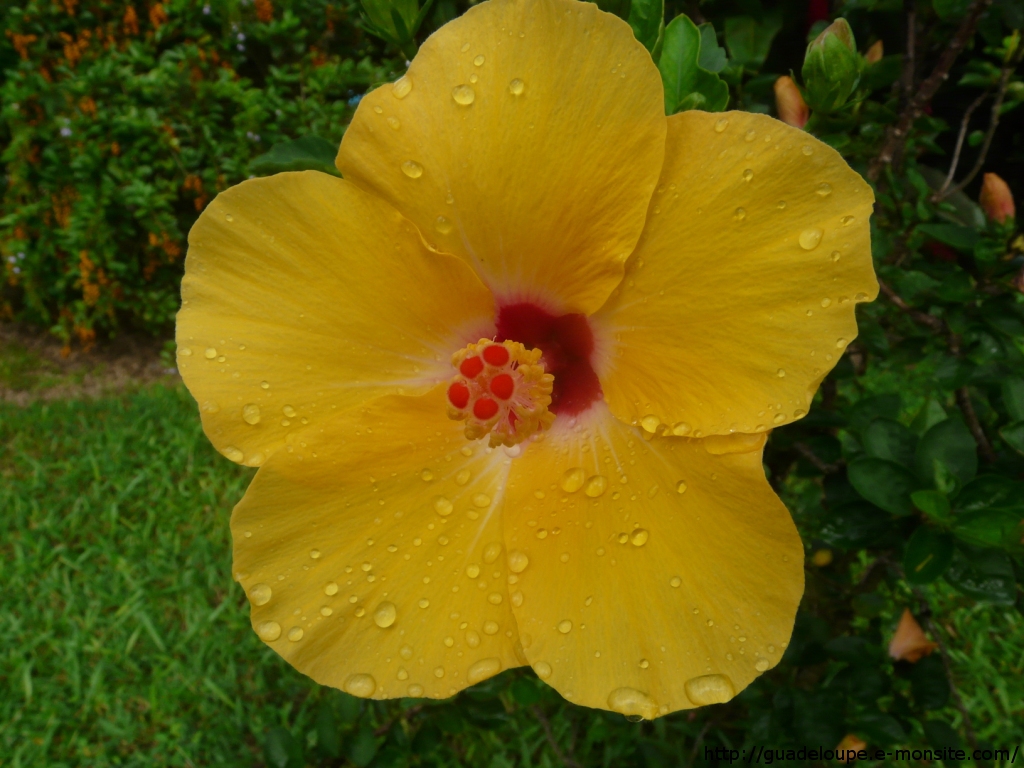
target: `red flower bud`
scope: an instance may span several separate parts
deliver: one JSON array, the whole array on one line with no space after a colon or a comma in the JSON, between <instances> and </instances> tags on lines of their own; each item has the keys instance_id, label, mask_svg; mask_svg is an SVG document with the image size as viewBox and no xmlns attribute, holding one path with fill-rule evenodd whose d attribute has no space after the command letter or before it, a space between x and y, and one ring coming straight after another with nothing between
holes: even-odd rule
<instances>
[{"instance_id":1,"label":"red flower bud","mask_svg":"<svg viewBox=\"0 0 1024 768\"><path fill-rule=\"evenodd\" d=\"M782 76L777 79L774 85L777 111L779 119L791 126L803 129L808 120L810 111L793 79L788 76Z\"/></svg>"},{"instance_id":2,"label":"red flower bud","mask_svg":"<svg viewBox=\"0 0 1024 768\"><path fill-rule=\"evenodd\" d=\"M1004 223L1006 219L1015 217L1015 206L1012 194L1008 186L1004 180L994 173L985 173L983 184L979 197L979 204L989 218L999 223Z\"/></svg>"},{"instance_id":3,"label":"red flower bud","mask_svg":"<svg viewBox=\"0 0 1024 768\"><path fill-rule=\"evenodd\" d=\"M884 48L882 40L878 40L868 48L864 55L865 63L872 64L876 63L882 59L884 54Z\"/></svg>"}]
</instances>

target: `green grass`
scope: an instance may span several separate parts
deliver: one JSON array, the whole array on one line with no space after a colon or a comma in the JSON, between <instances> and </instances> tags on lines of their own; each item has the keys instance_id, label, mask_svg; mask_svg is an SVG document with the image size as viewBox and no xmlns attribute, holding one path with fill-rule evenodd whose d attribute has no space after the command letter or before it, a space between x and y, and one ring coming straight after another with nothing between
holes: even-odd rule
<instances>
[{"instance_id":1,"label":"green grass","mask_svg":"<svg viewBox=\"0 0 1024 768\"><path fill-rule=\"evenodd\" d=\"M0 343L0 387L4 387L17 391L36 391L63 381L58 367L21 345L13 342Z\"/></svg>"},{"instance_id":2,"label":"green grass","mask_svg":"<svg viewBox=\"0 0 1024 768\"><path fill-rule=\"evenodd\" d=\"M327 765L424 765L555 766L570 752L581 766L687 765L697 733L713 744L744 730L744 707L772 694L756 684L731 705L635 725L618 716L569 706L526 670L510 671L446 702L362 702L318 686L289 667L259 641L249 627L247 601L230 574L229 513L253 474L218 457L201 433L194 403L182 387L155 386L95 401L37 403L26 408L0 406L0 766ZM1024 621L1015 610L972 605L938 588L934 593L937 616L957 634L949 637L955 677L981 738L999 746L1024 742ZM955 723L959 714L949 707L942 713Z\"/></svg>"}]
</instances>

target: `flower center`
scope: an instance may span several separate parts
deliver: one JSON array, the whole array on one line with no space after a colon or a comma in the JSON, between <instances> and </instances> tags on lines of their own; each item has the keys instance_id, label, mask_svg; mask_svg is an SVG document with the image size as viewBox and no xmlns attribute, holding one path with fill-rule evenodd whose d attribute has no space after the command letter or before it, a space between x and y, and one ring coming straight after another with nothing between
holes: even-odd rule
<instances>
[{"instance_id":1,"label":"flower center","mask_svg":"<svg viewBox=\"0 0 1024 768\"><path fill-rule=\"evenodd\" d=\"M482 338L478 343L469 345L453 355L452 362L457 371L447 391L448 414L451 419L466 421L465 434L468 439L475 440L488 434L491 447L500 445L513 446L551 425L555 416L549 409L554 378L540 362L542 351L538 349L527 350L522 343L507 340L498 342Z\"/></svg>"},{"instance_id":2,"label":"flower center","mask_svg":"<svg viewBox=\"0 0 1024 768\"><path fill-rule=\"evenodd\" d=\"M594 346L593 334L587 319L583 314L568 314L556 317L530 302L501 306L497 320L497 341L513 339L532 349L541 349L544 369L554 377L549 410L556 415L576 416L602 398L600 382L591 365L591 357Z\"/></svg>"}]
</instances>

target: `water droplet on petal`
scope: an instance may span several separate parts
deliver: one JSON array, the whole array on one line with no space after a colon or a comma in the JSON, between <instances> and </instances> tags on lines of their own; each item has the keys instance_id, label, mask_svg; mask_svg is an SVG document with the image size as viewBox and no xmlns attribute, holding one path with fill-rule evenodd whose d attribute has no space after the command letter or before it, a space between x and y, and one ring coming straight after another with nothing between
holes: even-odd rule
<instances>
[{"instance_id":1,"label":"water droplet on petal","mask_svg":"<svg viewBox=\"0 0 1024 768\"><path fill-rule=\"evenodd\" d=\"M830 257L833 263L840 261L841 256L840 251L836 250L831 252Z\"/></svg>"},{"instance_id":2,"label":"water droplet on petal","mask_svg":"<svg viewBox=\"0 0 1024 768\"><path fill-rule=\"evenodd\" d=\"M679 576L675 576L670 579L670 586L674 588L678 588L681 584L681 580Z\"/></svg>"},{"instance_id":3,"label":"water droplet on petal","mask_svg":"<svg viewBox=\"0 0 1024 768\"><path fill-rule=\"evenodd\" d=\"M329 596L333 596L337 594L339 589L338 584L334 582L329 582L324 589L324 593Z\"/></svg>"},{"instance_id":4,"label":"water droplet on petal","mask_svg":"<svg viewBox=\"0 0 1024 768\"><path fill-rule=\"evenodd\" d=\"M756 131L753 129L749 129L745 134L744 138L746 142L752 142L756 136Z\"/></svg>"},{"instance_id":5,"label":"water droplet on petal","mask_svg":"<svg viewBox=\"0 0 1024 768\"><path fill-rule=\"evenodd\" d=\"M855 221L855 217L851 215L841 217L841 224L845 227L849 226Z\"/></svg>"},{"instance_id":6,"label":"water droplet on petal","mask_svg":"<svg viewBox=\"0 0 1024 768\"><path fill-rule=\"evenodd\" d=\"M839 338L836 342L836 348L840 349L844 348L847 344L847 340L844 338Z\"/></svg>"},{"instance_id":7,"label":"water droplet on petal","mask_svg":"<svg viewBox=\"0 0 1024 768\"><path fill-rule=\"evenodd\" d=\"M257 625L256 630L259 637L266 642L271 642L276 640L280 637L282 630L280 625L274 621L264 621Z\"/></svg>"},{"instance_id":8,"label":"water droplet on petal","mask_svg":"<svg viewBox=\"0 0 1024 768\"><path fill-rule=\"evenodd\" d=\"M774 416L773 421L776 424L781 424L786 419L785 414L779 413Z\"/></svg>"},{"instance_id":9,"label":"water droplet on petal","mask_svg":"<svg viewBox=\"0 0 1024 768\"><path fill-rule=\"evenodd\" d=\"M241 450L233 446L229 445L220 450L225 457L234 462L241 462L244 457L244 455Z\"/></svg>"},{"instance_id":10,"label":"water droplet on petal","mask_svg":"<svg viewBox=\"0 0 1024 768\"><path fill-rule=\"evenodd\" d=\"M293 418L298 414L293 407L289 405L285 405L282 409L285 416L289 418Z\"/></svg>"},{"instance_id":11,"label":"water droplet on petal","mask_svg":"<svg viewBox=\"0 0 1024 768\"><path fill-rule=\"evenodd\" d=\"M831 299L826 297L822 299L820 303L823 308L827 308L832 304Z\"/></svg>"},{"instance_id":12,"label":"water droplet on petal","mask_svg":"<svg viewBox=\"0 0 1024 768\"><path fill-rule=\"evenodd\" d=\"M287 636L289 641L296 642L302 639L304 635L304 631L299 627L292 627L288 632Z\"/></svg>"},{"instance_id":13,"label":"water droplet on petal","mask_svg":"<svg viewBox=\"0 0 1024 768\"><path fill-rule=\"evenodd\" d=\"M488 507L492 500L488 495L481 493L473 495L472 501L475 506L482 509Z\"/></svg>"},{"instance_id":14,"label":"water droplet on petal","mask_svg":"<svg viewBox=\"0 0 1024 768\"><path fill-rule=\"evenodd\" d=\"M447 234L453 230L453 226L450 220L443 216L438 216L435 222L435 228L441 235Z\"/></svg>"},{"instance_id":15,"label":"water droplet on petal","mask_svg":"<svg viewBox=\"0 0 1024 768\"><path fill-rule=\"evenodd\" d=\"M541 661L533 665L533 668L539 678L544 679L548 679L552 673L552 667L546 662Z\"/></svg>"},{"instance_id":16,"label":"water droplet on petal","mask_svg":"<svg viewBox=\"0 0 1024 768\"><path fill-rule=\"evenodd\" d=\"M812 250L817 247L821 240L823 233L822 229L814 228L810 228L800 233L798 240L800 247L806 250Z\"/></svg>"},{"instance_id":17,"label":"water droplet on petal","mask_svg":"<svg viewBox=\"0 0 1024 768\"><path fill-rule=\"evenodd\" d=\"M213 359L217 357L217 352L216 348L210 347L205 350L204 355L207 359Z\"/></svg>"},{"instance_id":18,"label":"water droplet on petal","mask_svg":"<svg viewBox=\"0 0 1024 768\"><path fill-rule=\"evenodd\" d=\"M658 707L656 703L649 695L636 689L625 687L614 689L608 696L607 701L609 709L631 718L636 717L649 720L654 719L658 713Z\"/></svg>"},{"instance_id":19,"label":"water droplet on petal","mask_svg":"<svg viewBox=\"0 0 1024 768\"><path fill-rule=\"evenodd\" d=\"M398 130L401 126L399 119L392 116L389 116L386 121L391 128Z\"/></svg>"},{"instance_id":20,"label":"water droplet on petal","mask_svg":"<svg viewBox=\"0 0 1024 768\"><path fill-rule=\"evenodd\" d=\"M725 130L729 123L728 118L721 118L715 122L714 128L715 132L720 133Z\"/></svg>"},{"instance_id":21,"label":"water droplet on petal","mask_svg":"<svg viewBox=\"0 0 1024 768\"><path fill-rule=\"evenodd\" d=\"M494 542L486 546L483 555L483 559L485 563L490 564L494 563L498 558L502 551L502 544Z\"/></svg>"},{"instance_id":22,"label":"water droplet on petal","mask_svg":"<svg viewBox=\"0 0 1024 768\"><path fill-rule=\"evenodd\" d=\"M486 658L477 661L470 666L467 673L467 679L471 685L493 676L499 673L502 668L501 661L497 658Z\"/></svg>"},{"instance_id":23,"label":"water droplet on petal","mask_svg":"<svg viewBox=\"0 0 1024 768\"><path fill-rule=\"evenodd\" d=\"M863 302L868 300L868 295L862 292L858 292L855 297L855 301L859 302Z\"/></svg>"},{"instance_id":24,"label":"water droplet on petal","mask_svg":"<svg viewBox=\"0 0 1024 768\"><path fill-rule=\"evenodd\" d=\"M641 421L641 425L644 430L650 433L654 433L660 424L661 423L659 417L652 415L645 415Z\"/></svg>"},{"instance_id":25,"label":"water droplet on petal","mask_svg":"<svg viewBox=\"0 0 1024 768\"><path fill-rule=\"evenodd\" d=\"M458 104L464 106L470 106L475 100L475 91L468 85L462 84L455 87L452 91L452 99Z\"/></svg>"},{"instance_id":26,"label":"water droplet on petal","mask_svg":"<svg viewBox=\"0 0 1024 768\"><path fill-rule=\"evenodd\" d=\"M742 221L746 216L746 212L744 208L740 207L735 209L733 217L736 221Z\"/></svg>"},{"instance_id":27,"label":"water droplet on petal","mask_svg":"<svg viewBox=\"0 0 1024 768\"><path fill-rule=\"evenodd\" d=\"M585 473L583 469L579 467L575 467L565 471L561 479L560 486L563 491L570 493L578 491L583 485L585 478Z\"/></svg>"},{"instance_id":28,"label":"water droplet on petal","mask_svg":"<svg viewBox=\"0 0 1024 768\"><path fill-rule=\"evenodd\" d=\"M830 184L823 182L818 184L816 188L816 192L819 196L824 197L829 196L832 192L832 188Z\"/></svg>"},{"instance_id":29,"label":"water droplet on petal","mask_svg":"<svg viewBox=\"0 0 1024 768\"><path fill-rule=\"evenodd\" d=\"M557 628L560 633L564 634L568 634L572 629L573 625L570 620L563 620L558 623Z\"/></svg>"},{"instance_id":30,"label":"water droplet on petal","mask_svg":"<svg viewBox=\"0 0 1024 768\"><path fill-rule=\"evenodd\" d=\"M373 106L373 111L377 114L382 114L383 112L383 108L378 105Z\"/></svg>"},{"instance_id":31,"label":"water droplet on petal","mask_svg":"<svg viewBox=\"0 0 1024 768\"><path fill-rule=\"evenodd\" d=\"M748 168L742 172L742 177L744 181L749 182L751 181L754 175L753 170Z\"/></svg>"},{"instance_id":32,"label":"water droplet on petal","mask_svg":"<svg viewBox=\"0 0 1024 768\"><path fill-rule=\"evenodd\" d=\"M349 676L343 683L343 689L348 693L354 696L365 698L371 696L376 690L377 685L375 680L371 675L361 673Z\"/></svg>"},{"instance_id":33,"label":"water droplet on petal","mask_svg":"<svg viewBox=\"0 0 1024 768\"><path fill-rule=\"evenodd\" d=\"M630 540L633 545L637 547L641 547L645 545L649 537L649 532L646 530L641 528L633 531L630 536Z\"/></svg>"},{"instance_id":34,"label":"water droplet on petal","mask_svg":"<svg viewBox=\"0 0 1024 768\"><path fill-rule=\"evenodd\" d=\"M688 423L684 422L679 422L672 426L672 431L673 435L680 436L684 436L690 433L691 427Z\"/></svg>"},{"instance_id":35,"label":"water droplet on petal","mask_svg":"<svg viewBox=\"0 0 1024 768\"><path fill-rule=\"evenodd\" d=\"M392 95L398 99L403 99L411 92L413 85L412 81L408 75L404 75L392 84Z\"/></svg>"},{"instance_id":36,"label":"water droplet on petal","mask_svg":"<svg viewBox=\"0 0 1024 768\"><path fill-rule=\"evenodd\" d=\"M693 678L687 681L684 687L687 696L694 705L702 706L719 703L724 703L732 699L735 695L735 690L729 677L721 674L710 674Z\"/></svg>"},{"instance_id":37,"label":"water droplet on petal","mask_svg":"<svg viewBox=\"0 0 1024 768\"><path fill-rule=\"evenodd\" d=\"M755 669L760 672L766 671L770 667L770 662L766 659L762 658L758 658L755 663Z\"/></svg>"},{"instance_id":38,"label":"water droplet on petal","mask_svg":"<svg viewBox=\"0 0 1024 768\"><path fill-rule=\"evenodd\" d=\"M373 618L374 622L378 627L387 628L393 625L397 617L397 609L393 602L386 601L380 603L374 611Z\"/></svg>"},{"instance_id":39,"label":"water droplet on petal","mask_svg":"<svg viewBox=\"0 0 1024 768\"><path fill-rule=\"evenodd\" d=\"M598 498L605 492L607 485L607 480L604 476L596 475L587 479L584 490L585 494L591 498Z\"/></svg>"},{"instance_id":40,"label":"water droplet on petal","mask_svg":"<svg viewBox=\"0 0 1024 768\"><path fill-rule=\"evenodd\" d=\"M255 425L259 423L261 416L259 406L250 402L243 407L242 412L243 420L250 425Z\"/></svg>"},{"instance_id":41,"label":"water droplet on petal","mask_svg":"<svg viewBox=\"0 0 1024 768\"><path fill-rule=\"evenodd\" d=\"M525 85L523 79L516 78L509 82L509 90L512 95L517 96L521 95L523 93Z\"/></svg>"},{"instance_id":42,"label":"water droplet on petal","mask_svg":"<svg viewBox=\"0 0 1024 768\"><path fill-rule=\"evenodd\" d=\"M430 604L428 599L422 597L417 603L420 608L424 609L428 608Z\"/></svg>"},{"instance_id":43,"label":"water droplet on petal","mask_svg":"<svg viewBox=\"0 0 1024 768\"><path fill-rule=\"evenodd\" d=\"M786 201L782 200L784 201L779 201L777 204L777 208L780 210L784 210L787 206L787 205Z\"/></svg>"},{"instance_id":44,"label":"water droplet on petal","mask_svg":"<svg viewBox=\"0 0 1024 768\"><path fill-rule=\"evenodd\" d=\"M518 550L511 550L508 554L508 567L511 572L516 573L521 573L529 566L529 559L526 554Z\"/></svg>"},{"instance_id":45,"label":"water droplet on petal","mask_svg":"<svg viewBox=\"0 0 1024 768\"><path fill-rule=\"evenodd\" d=\"M434 499L433 506L438 515L443 517L451 514L453 510L453 503L444 496L439 496Z\"/></svg>"},{"instance_id":46,"label":"water droplet on petal","mask_svg":"<svg viewBox=\"0 0 1024 768\"><path fill-rule=\"evenodd\" d=\"M485 62L485 57L482 55L477 55L473 61L474 65L478 67L482 66Z\"/></svg>"},{"instance_id":47,"label":"water droplet on petal","mask_svg":"<svg viewBox=\"0 0 1024 768\"><path fill-rule=\"evenodd\" d=\"M412 179L416 179L422 176L423 172L422 166L416 162L411 160L408 160L402 163L401 168L402 172L408 177Z\"/></svg>"},{"instance_id":48,"label":"water droplet on petal","mask_svg":"<svg viewBox=\"0 0 1024 768\"><path fill-rule=\"evenodd\" d=\"M782 378L784 378L786 374L785 370L781 368L780 367L777 371L777 377Z\"/></svg>"},{"instance_id":49,"label":"water droplet on petal","mask_svg":"<svg viewBox=\"0 0 1024 768\"><path fill-rule=\"evenodd\" d=\"M233 222L234 218L232 214L228 213L225 216L226 221L230 223L231 222Z\"/></svg>"},{"instance_id":50,"label":"water droplet on petal","mask_svg":"<svg viewBox=\"0 0 1024 768\"><path fill-rule=\"evenodd\" d=\"M812 147L809 145L804 145L801 150L804 155L808 156L812 155L813 151Z\"/></svg>"}]
</instances>

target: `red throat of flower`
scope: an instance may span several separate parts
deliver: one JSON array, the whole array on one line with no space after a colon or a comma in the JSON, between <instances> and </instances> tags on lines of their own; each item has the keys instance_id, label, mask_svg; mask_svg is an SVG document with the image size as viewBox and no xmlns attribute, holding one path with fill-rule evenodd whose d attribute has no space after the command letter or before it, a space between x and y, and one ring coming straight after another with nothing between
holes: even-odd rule
<instances>
[{"instance_id":1,"label":"red throat of flower","mask_svg":"<svg viewBox=\"0 0 1024 768\"><path fill-rule=\"evenodd\" d=\"M468 439L477 439L489 434L491 446L512 446L549 427L557 414L577 415L601 397L600 383L590 364L593 336L586 317L574 314L555 317L530 303L504 306L499 312L496 338L469 345L453 355L452 362L457 371L447 391L449 417L466 421L465 433Z\"/></svg>"}]
</instances>

